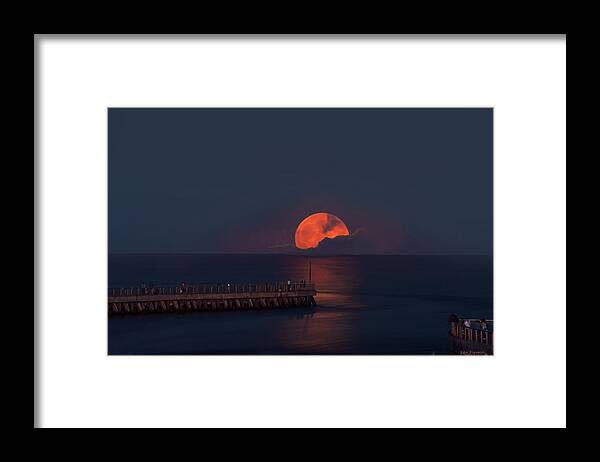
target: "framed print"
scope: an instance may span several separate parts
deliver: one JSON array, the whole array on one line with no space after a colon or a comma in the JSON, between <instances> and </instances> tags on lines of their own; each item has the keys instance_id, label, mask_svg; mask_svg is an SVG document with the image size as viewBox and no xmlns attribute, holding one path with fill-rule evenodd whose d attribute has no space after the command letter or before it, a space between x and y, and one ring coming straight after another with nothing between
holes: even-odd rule
<instances>
[{"instance_id":1,"label":"framed print","mask_svg":"<svg viewBox=\"0 0 600 462\"><path fill-rule=\"evenodd\" d=\"M80 427L225 428L349 428L566 427L566 35L536 36L468 35L288 36L34 35L34 426L38 428ZM456 412L465 404L478 412Z\"/></svg>"}]
</instances>

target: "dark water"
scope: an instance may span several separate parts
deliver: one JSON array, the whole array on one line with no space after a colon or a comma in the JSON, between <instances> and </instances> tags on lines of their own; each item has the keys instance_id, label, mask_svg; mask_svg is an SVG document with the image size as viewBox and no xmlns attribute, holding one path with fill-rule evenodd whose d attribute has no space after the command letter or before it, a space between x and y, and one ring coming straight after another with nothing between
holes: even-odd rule
<instances>
[{"instance_id":1,"label":"dark water","mask_svg":"<svg viewBox=\"0 0 600 462\"><path fill-rule=\"evenodd\" d=\"M317 308L293 308L276 311L139 315L110 318L108 322L108 354L448 354L447 319L452 312L464 317L493 318L492 285L492 258L480 256L312 256L312 278L317 287ZM180 283L244 283L308 279L308 259L302 256L272 255L111 255L109 259L109 287L136 286L143 282L158 286Z\"/></svg>"}]
</instances>

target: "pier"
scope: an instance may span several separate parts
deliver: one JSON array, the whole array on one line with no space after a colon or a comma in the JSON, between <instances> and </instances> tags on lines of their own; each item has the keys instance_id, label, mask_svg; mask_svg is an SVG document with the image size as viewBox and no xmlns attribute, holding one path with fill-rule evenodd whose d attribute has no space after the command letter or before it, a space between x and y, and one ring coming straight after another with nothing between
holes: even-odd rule
<instances>
[{"instance_id":1,"label":"pier","mask_svg":"<svg viewBox=\"0 0 600 462\"><path fill-rule=\"evenodd\" d=\"M222 284L184 285L169 287L153 287L111 288L108 292L108 316L132 314L234 311L278 309L292 307L311 307L316 305L315 299L316 293L315 284L303 282L282 282L278 283L238 284Z\"/></svg>"},{"instance_id":2,"label":"pier","mask_svg":"<svg viewBox=\"0 0 600 462\"><path fill-rule=\"evenodd\" d=\"M464 355L493 355L493 320L465 318L461 318L454 314L449 316L449 345L451 354Z\"/></svg>"}]
</instances>

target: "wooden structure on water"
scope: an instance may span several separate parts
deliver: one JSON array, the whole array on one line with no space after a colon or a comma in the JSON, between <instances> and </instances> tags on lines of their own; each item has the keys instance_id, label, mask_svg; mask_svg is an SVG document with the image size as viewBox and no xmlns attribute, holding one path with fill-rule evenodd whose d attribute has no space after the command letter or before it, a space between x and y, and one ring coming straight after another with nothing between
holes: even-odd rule
<instances>
[{"instance_id":1,"label":"wooden structure on water","mask_svg":"<svg viewBox=\"0 0 600 462\"><path fill-rule=\"evenodd\" d=\"M449 345L451 354L464 355L493 355L493 320L464 318L461 318L454 314L449 316Z\"/></svg>"},{"instance_id":2,"label":"wooden structure on water","mask_svg":"<svg viewBox=\"0 0 600 462\"><path fill-rule=\"evenodd\" d=\"M108 298L108 316L127 314L202 312L225 311L260 310L285 308L290 307L311 307L316 305L315 299L316 291L314 284L303 282L285 282L281 283L245 284L212 284L170 287L138 288L123 288L109 289Z\"/></svg>"}]
</instances>

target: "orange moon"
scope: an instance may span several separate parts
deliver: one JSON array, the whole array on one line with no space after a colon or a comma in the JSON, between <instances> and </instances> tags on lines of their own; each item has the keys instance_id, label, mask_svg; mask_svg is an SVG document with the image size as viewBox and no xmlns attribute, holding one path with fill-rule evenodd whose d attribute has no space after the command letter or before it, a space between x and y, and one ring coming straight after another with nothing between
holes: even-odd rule
<instances>
[{"instance_id":1,"label":"orange moon","mask_svg":"<svg viewBox=\"0 0 600 462\"><path fill-rule=\"evenodd\" d=\"M298 226L295 233L295 243L296 247L303 250L317 247L322 240L326 238L334 238L338 236L346 236L350 234L347 227L341 219L331 213L319 212L306 217Z\"/></svg>"}]
</instances>

